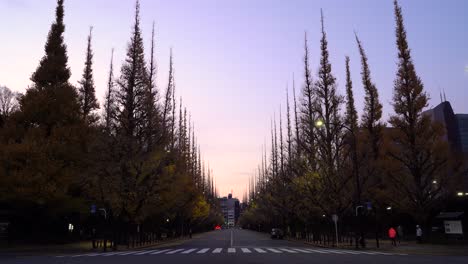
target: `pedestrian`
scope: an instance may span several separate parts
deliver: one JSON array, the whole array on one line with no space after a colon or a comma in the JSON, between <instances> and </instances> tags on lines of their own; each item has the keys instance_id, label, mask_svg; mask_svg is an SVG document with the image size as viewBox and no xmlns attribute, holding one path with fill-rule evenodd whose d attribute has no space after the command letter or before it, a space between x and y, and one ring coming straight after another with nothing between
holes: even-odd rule
<instances>
[{"instance_id":1,"label":"pedestrian","mask_svg":"<svg viewBox=\"0 0 468 264\"><path fill-rule=\"evenodd\" d=\"M400 224L397 228L397 237L399 245L402 242L400 241L404 239L403 236L403 228Z\"/></svg>"},{"instance_id":2,"label":"pedestrian","mask_svg":"<svg viewBox=\"0 0 468 264\"><path fill-rule=\"evenodd\" d=\"M419 225L416 225L416 235L417 241L418 243L422 243L422 230Z\"/></svg>"},{"instance_id":3,"label":"pedestrian","mask_svg":"<svg viewBox=\"0 0 468 264\"><path fill-rule=\"evenodd\" d=\"M391 240L393 246L396 246L396 235L397 235L396 231L393 227L390 227L389 231L388 229L388 235Z\"/></svg>"}]
</instances>

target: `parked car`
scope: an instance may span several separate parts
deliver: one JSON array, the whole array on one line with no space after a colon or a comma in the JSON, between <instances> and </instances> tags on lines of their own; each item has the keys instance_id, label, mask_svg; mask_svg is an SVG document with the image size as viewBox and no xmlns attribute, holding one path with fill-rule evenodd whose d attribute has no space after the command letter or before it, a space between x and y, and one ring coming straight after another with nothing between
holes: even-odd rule
<instances>
[{"instance_id":1,"label":"parked car","mask_svg":"<svg viewBox=\"0 0 468 264\"><path fill-rule=\"evenodd\" d=\"M271 238L273 239L277 238L278 239L283 239L284 235L284 233L281 229L277 228L273 228L271 232Z\"/></svg>"}]
</instances>

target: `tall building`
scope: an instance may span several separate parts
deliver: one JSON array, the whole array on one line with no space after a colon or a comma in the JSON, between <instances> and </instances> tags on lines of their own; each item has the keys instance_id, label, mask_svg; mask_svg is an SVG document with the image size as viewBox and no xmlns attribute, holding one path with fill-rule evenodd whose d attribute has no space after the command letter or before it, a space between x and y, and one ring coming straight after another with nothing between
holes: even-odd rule
<instances>
[{"instance_id":1,"label":"tall building","mask_svg":"<svg viewBox=\"0 0 468 264\"><path fill-rule=\"evenodd\" d=\"M228 197L224 197L220 198L219 199L221 210L223 214L225 225L228 227L232 227L236 225L239 217L240 211L239 201L237 198L233 198L231 193L230 195L229 193Z\"/></svg>"},{"instance_id":2,"label":"tall building","mask_svg":"<svg viewBox=\"0 0 468 264\"><path fill-rule=\"evenodd\" d=\"M451 151L457 156L462 158L465 162L463 169L462 167L463 188L468 190L468 114L455 114L449 102L444 100L442 103L431 109L424 112L424 114L430 115L432 119L441 123L445 127L446 133L443 138L448 141Z\"/></svg>"},{"instance_id":3,"label":"tall building","mask_svg":"<svg viewBox=\"0 0 468 264\"><path fill-rule=\"evenodd\" d=\"M468 114L456 114L456 117L458 125L459 136L460 140L461 150L463 153L468 154Z\"/></svg>"},{"instance_id":4,"label":"tall building","mask_svg":"<svg viewBox=\"0 0 468 264\"><path fill-rule=\"evenodd\" d=\"M444 101L435 107L423 113L429 115L432 119L441 123L444 127L446 131L444 138L449 144L452 151L456 153L461 151L460 137L460 133L456 115L455 115L450 103L448 101Z\"/></svg>"}]
</instances>

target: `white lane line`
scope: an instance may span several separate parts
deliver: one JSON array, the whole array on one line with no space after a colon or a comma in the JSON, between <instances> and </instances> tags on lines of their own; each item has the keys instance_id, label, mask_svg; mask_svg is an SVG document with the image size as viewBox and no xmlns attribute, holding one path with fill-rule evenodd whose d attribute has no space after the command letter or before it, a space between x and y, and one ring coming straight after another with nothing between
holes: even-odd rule
<instances>
[{"instance_id":1,"label":"white lane line","mask_svg":"<svg viewBox=\"0 0 468 264\"><path fill-rule=\"evenodd\" d=\"M247 248L241 248L242 252L245 253L251 253L251 251Z\"/></svg>"},{"instance_id":2,"label":"white lane line","mask_svg":"<svg viewBox=\"0 0 468 264\"><path fill-rule=\"evenodd\" d=\"M117 255L121 252L112 252L110 253L106 253L99 255L102 256L106 256L104 257Z\"/></svg>"},{"instance_id":3,"label":"white lane line","mask_svg":"<svg viewBox=\"0 0 468 264\"><path fill-rule=\"evenodd\" d=\"M355 255L358 254L360 254L360 252L358 252L350 250L339 250L342 252Z\"/></svg>"},{"instance_id":4,"label":"white lane line","mask_svg":"<svg viewBox=\"0 0 468 264\"><path fill-rule=\"evenodd\" d=\"M236 249L234 248L228 248L228 253L236 253Z\"/></svg>"},{"instance_id":5,"label":"white lane line","mask_svg":"<svg viewBox=\"0 0 468 264\"><path fill-rule=\"evenodd\" d=\"M78 255L73 255L71 256L72 258L85 256L89 254L80 254Z\"/></svg>"},{"instance_id":6,"label":"white lane line","mask_svg":"<svg viewBox=\"0 0 468 264\"><path fill-rule=\"evenodd\" d=\"M299 253L297 252L296 251L285 248L277 248L280 250L290 253Z\"/></svg>"},{"instance_id":7,"label":"white lane line","mask_svg":"<svg viewBox=\"0 0 468 264\"><path fill-rule=\"evenodd\" d=\"M392 255L394 254L381 252L373 251L365 251L368 253L380 254L385 255Z\"/></svg>"},{"instance_id":8,"label":"white lane line","mask_svg":"<svg viewBox=\"0 0 468 264\"><path fill-rule=\"evenodd\" d=\"M255 248L253 249L259 253L266 253L266 251L260 248Z\"/></svg>"},{"instance_id":9,"label":"white lane line","mask_svg":"<svg viewBox=\"0 0 468 264\"><path fill-rule=\"evenodd\" d=\"M203 254L207 252L210 248L205 248L201 249L201 250L196 253L198 254Z\"/></svg>"},{"instance_id":10,"label":"white lane line","mask_svg":"<svg viewBox=\"0 0 468 264\"><path fill-rule=\"evenodd\" d=\"M128 255L141 252L143 251L125 251L127 252L123 252L116 254L119 255Z\"/></svg>"},{"instance_id":11,"label":"white lane line","mask_svg":"<svg viewBox=\"0 0 468 264\"><path fill-rule=\"evenodd\" d=\"M223 248L217 248L213 250L212 253L221 253L222 249Z\"/></svg>"},{"instance_id":12,"label":"white lane line","mask_svg":"<svg viewBox=\"0 0 468 264\"><path fill-rule=\"evenodd\" d=\"M181 252L183 254L188 254L196 250L197 250L197 248L194 248Z\"/></svg>"},{"instance_id":13,"label":"white lane line","mask_svg":"<svg viewBox=\"0 0 468 264\"><path fill-rule=\"evenodd\" d=\"M303 249L296 248L292 248L295 250L299 252L306 253L314 253Z\"/></svg>"},{"instance_id":14,"label":"white lane line","mask_svg":"<svg viewBox=\"0 0 468 264\"><path fill-rule=\"evenodd\" d=\"M150 254L150 255L154 255L163 253L168 251L171 249L165 249L163 250L158 251L151 253Z\"/></svg>"},{"instance_id":15,"label":"white lane line","mask_svg":"<svg viewBox=\"0 0 468 264\"><path fill-rule=\"evenodd\" d=\"M268 250L275 253L282 253L282 252L273 248L265 248Z\"/></svg>"},{"instance_id":16,"label":"white lane line","mask_svg":"<svg viewBox=\"0 0 468 264\"><path fill-rule=\"evenodd\" d=\"M185 250L186 249L175 249L177 250L173 250L165 253L166 254L174 254L181 251Z\"/></svg>"},{"instance_id":17,"label":"white lane line","mask_svg":"<svg viewBox=\"0 0 468 264\"><path fill-rule=\"evenodd\" d=\"M328 254L330 253L324 250L318 250L310 249L306 249L306 250L316 253Z\"/></svg>"},{"instance_id":18,"label":"white lane line","mask_svg":"<svg viewBox=\"0 0 468 264\"><path fill-rule=\"evenodd\" d=\"M348 253L336 250L332 250L328 249L327 250L323 250L325 251L338 254L346 254Z\"/></svg>"},{"instance_id":19,"label":"white lane line","mask_svg":"<svg viewBox=\"0 0 468 264\"><path fill-rule=\"evenodd\" d=\"M133 255L143 255L151 253L161 251L159 250L146 250L148 251L139 252Z\"/></svg>"},{"instance_id":20,"label":"white lane line","mask_svg":"<svg viewBox=\"0 0 468 264\"><path fill-rule=\"evenodd\" d=\"M230 246L233 247L233 230L231 230L231 235Z\"/></svg>"}]
</instances>

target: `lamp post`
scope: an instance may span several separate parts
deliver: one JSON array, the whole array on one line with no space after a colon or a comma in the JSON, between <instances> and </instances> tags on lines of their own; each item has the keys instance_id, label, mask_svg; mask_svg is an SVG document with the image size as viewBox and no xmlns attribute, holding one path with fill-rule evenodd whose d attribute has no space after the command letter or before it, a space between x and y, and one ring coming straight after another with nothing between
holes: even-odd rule
<instances>
[{"instance_id":1,"label":"lamp post","mask_svg":"<svg viewBox=\"0 0 468 264\"><path fill-rule=\"evenodd\" d=\"M356 128L349 127L343 123L339 123L338 127L346 129L351 134L352 138L351 142L353 157L352 156L353 162L353 169L355 180L356 190L355 197L355 201L356 221L359 226L359 236L357 231L356 233L355 240L356 249L360 248L359 247L358 243L358 239L360 236L361 240L362 247L365 247L365 241L361 223L362 222L358 220L360 216L358 213L358 209L363 207L361 204L361 186L359 173L358 169L357 150L356 134L355 133ZM315 120L315 127L322 128L326 123L321 119Z\"/></svg>"}]
</instances>

